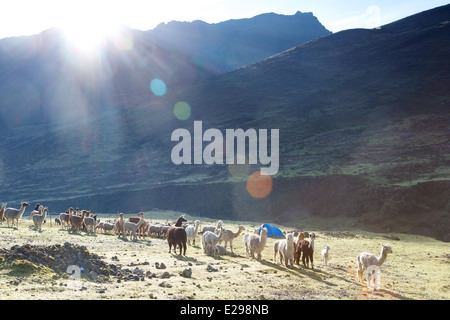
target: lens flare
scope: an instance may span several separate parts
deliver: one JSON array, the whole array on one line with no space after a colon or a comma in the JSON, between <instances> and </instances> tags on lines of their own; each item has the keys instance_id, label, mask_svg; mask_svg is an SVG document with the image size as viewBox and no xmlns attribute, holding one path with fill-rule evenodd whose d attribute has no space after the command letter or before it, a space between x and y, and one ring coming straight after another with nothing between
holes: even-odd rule
<instances>
[{"instance_id":1,"label":"lens flare","mask_svg":"<svg viewBox=\"0 0 450 320\"><path fill-rule=\"evenodd\" d=\"M180 120L187 120L191 115L191 109L190 105L186 102L182 101L180 101L176 103L174 107L174 115Z\"/></svg>"},{"instance_id":2,"label":"lens flare","mask_svg":"<svg viewBox=\"0 0 450 320\"><path fill-rule=\"evenodd\" d=\"M150 88L153 94L154 94L157 96L163 96L166 92L167 89L164 81L158 78L156 78L152 80L150 84Z\"/></svg>"},{"instance_id":3,"label":"lens flare","mask_svg":"<svg viewBox=\"0 0 450 320\"><path fill-rule=\"evenodd\" d=\"M261 174L261 172L257 171L250 175L247 181L247 190L253 198L265 198L271 193L273 185L273 179L268 175Z\"/></svg>"}]
</instances>

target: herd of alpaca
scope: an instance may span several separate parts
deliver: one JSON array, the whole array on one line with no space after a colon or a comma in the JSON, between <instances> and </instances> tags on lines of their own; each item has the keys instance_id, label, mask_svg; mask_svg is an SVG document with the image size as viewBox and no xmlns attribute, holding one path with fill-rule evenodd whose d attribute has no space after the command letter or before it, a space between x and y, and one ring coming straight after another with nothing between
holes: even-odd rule
<instances>
[{"instance_id":1,"label":"herd of alpaca","mask_svg":"<svg viewBox=\"0 0 450 320\"><path fill-rule=\"evenodd\" d=\"M225 229L221 220L218 221L216 226L207 225L200 230L201 221L196 220L193 225L184 225L185 219L183 215L179 217L175 223L168 223L164 224L147 222L144 218L144 213L140 212L137 217L129 217L126 221L123 213L119 213L114 221L101 221L87 210L69 208L66 212L62 213L54 220L64 228L69 229L73 232L79 232L82 228L86 230L88 234L95 234L97 229L103 230L104 233L111 232L127 239L129 234L131 239L135 241L148 235L166 237L169 247L169 254L173 248L175 252L178 246L180 255L186 255L187 244L195 246L196 237L200 237L202 251L206 254L216 256L227 254L226 246L230 242L230 250L233 255L233 240L239 236L245 229L241 224L236 231ZM284 239L275 241L273 245L273 261L277 264L277 259L288 268L293 268L295 264L300 265L300 258L307 269L311 261L311 269L314 269L314 251L315 233L309 233L299 232L295 240L293 232L288 232ZM262 251L265 249L268 237L268 229L261 228L252 233L244 233L243 240L247 255L253 259L262 260ZM367 252L360 253L357 257L357 277L360 283L363 283L363 273L371 267L380 267L386 259L388 254L393 252L391 247L387 244L382 246L379 257ZM6 220L8 227L18 227L19 221L29 204L23 201L19 209L5 207L7 203L2 203L0 210L0 223ZM41 206L37 210L33 210L30 216L35 228L40 231L48 213L48 208ZM321 251L322 267L328 266L330 246L328 245ZM369 285L369 273L366 280ZM223 240L224 246L219 245ZM305 240L307 235L310 240Z\"/></svg>"}]
</instances>

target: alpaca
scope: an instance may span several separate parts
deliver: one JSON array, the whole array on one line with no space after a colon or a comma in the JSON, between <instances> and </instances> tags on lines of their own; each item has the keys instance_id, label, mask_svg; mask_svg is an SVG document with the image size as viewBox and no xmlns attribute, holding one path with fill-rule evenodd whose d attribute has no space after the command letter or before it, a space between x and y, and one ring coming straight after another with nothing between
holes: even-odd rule
<instances>
[{"instance_id":1,"label":"alpaca","mask_svg":"<svg viewBox=\"0 0 450 320\"><path fill-rule=\"evenodd\" d=\"M48 208L46 207L44 207L43 212L42 214L33 214L32 219L36 229L41 230L42 230L42 224L46 217L46 215L48 212ZM39 211L41 211L41 208L39 208Z\"/></svg>"},{"instance_id":2,"label":"alpaca","mask_svg":"<svg viewBox=\"0 0 450 320\"><path fill-rule=\"evenodd\" d=\"M360 283L363 283L363 274L364 270L366 270L371 266L376 266L380 267L384 262L386 260L388 252L389 253L393 253L392 249L388 244L384 245L382 245L380 255L378 258L374 255L370 253L364 252L360 253L357 257L357 276Z\"/></svg>"},{"instance_id":3,"label":"alpaca","mask_svg":"<svg viewBox=\"0 0 450 320\"><path fill-rule=\"evenodd\" d=\"M169 223L170 224L164 225L161 227L161 234L165 239L167 236L167 232L170 228L171 227L173 226Z\"/></svg>"},{"instance_id":4,"label":"alpaca","mask_svg":"<svg viewBox=\"0 0 450 320\"><path fill-rule=\"evenodd\" d=\"M160 224L150 224L148 227L148 232L149 236L153 236L152 235L156 237L160 235L161 233L162 225Z\"/></svg>"},{"instance_id":5,"label":"alpaca","mask_svg":"<svg viewBox=\"0 0 450 320\"><path fill-rule=\"evenodd\" d=\"M0 223L2 223L5 218L4 215L5 210L7 203L2 203L0 211Z\"/></svg>"},{"instance_id":6,"label":"alpaca","mask_svg":"<svg viewBox=\"0 0 450 320\"><path fill-rule=\"evenodd\" d=\"M18 226L18 222L19 220L22 216L25 211L26 207L30 206L29 205L28 203L22 201L20 209L10 208L6 208L4 212L4 215L6 219L9 228L11 220L12 226L14 226L14 221L16 221L17 228Z\"/></svg>"},{"instance_id":7,"label":"alpaca","mask_svg":"<svg viewBox=\"0 0 450 320\"><path fill-rule=\"evenodd\" d=\"M225 247L220 245L216 245L216 249L219 256L225 255L229 253L228 252Z\"/></svg>"},{"instance_id":8,"label":"alpaca","mask_svg":"<svg viewBox=\"0 0 450 320\"><path fill-rule=\"evenodd\" d=\"M123 230L124 221L123 216L124 218L124 213L119 213L118 217L115 219L114 223L115 227L114 229L115 233L119 235L120 238L121 233Z\"/></svg>"},{"instance_id":9,"label":"alpaca","mask_svg":"<svg viewBox=\"0 0 450 320\"><path fill-rule=\"evenodd\" d=\"M303 254L302 261L305 267L309 268L309 260L311 260L311 268L314 269L313 262L314 245L315 235L314 233L309 233L310 241L304 240L302 240L300 244L301 248Z\"/></svg>"},{"instance_id":10,"label":"alpaca","mask_svg":"<svg viewBox=\"0 0 450 320\"><path fill-rule=\"evenodd\" d=\"M70 227L69 218L70 220L70 215L74 214L74 210L71 206L65 213L61 213L59 218L61 222L63 228L68 228Z\"/></svg>"},{"instance_id":11,"label":"alpaca","mask_svg":"<svg viewBox=\"0 0 450 320\"><path fill-rule=\"evenodd\" d=\"M95 228L97 224L97 215L91 215L93 216L89 216L85 217L84 222L84 224L89 235L90 234L95 234Z\"/></svg>"},{"instance_id":12,"label":"alpaca","mask_svg":"<svg viewBox=\"0 0 450 320\"><path fill-rule=\"evenodd\" d=\"M70 215L69 220L69 224L70 222L72 232L77 231L79 231L83 224L86 213L88 213L88 211L84 210L81 212L81 216L77 215L79 214L74 214Z\"/></svg>"},{"instance_id":13,"label":"alpaca","mask_svg":"<svg viewBox=\"0 0 450 320\"><path fill-rule=\"evenodd\" d=\"M199 224L200 226L200 222L199 220L195 220L193 227L192 225L186 227L185 232L186 230L188 245L191 245L191 239L194 246L195 244L195 240L198 234Z\"/></svg>"},{"instance_id":14,"label":"alpaca","mask_svg":"<svg viewBox=\"0 0 450 320\"><path fill-rule=\"evenodd\" d=\"M178 219L174 226L170 226L170 227L167 231L166 235L169 246L169 253L171 252L171 248L173 245L175 252L176 250L177 245L178 245L180 249L180 256L182 253L182 249L184 249L184 251L183 255L186 255L186 247L187 237L185 229L182 227L182 223L187 221L184 217L183 215L178 218Z\"/></svg>"},{"instance_id":15,"label":"alpaca","mask_svg":"<svg viewBox=\"0 0 450 320\"><path fill-rule=\"evenodd\" d=\"M219 230L221 229L223 225L223 221L221 220L220 219L217 223L217 226L210 226L212 225L205 226L201 229L203 230L199 232L199 234L203 234L208 231L213 232L216 234L218 234Z\"/></svg>"},{"instance_id":16,"label":"alpaca","mask_svg":"<svg viewBox=\"0 0 450 320\"><path fill-rule=\"evenodd\" d=\"M300 232L298 235L297 240L295 243L294 261L298 266L300 260L302 251L301 248L301 241L304 240L305 237L305 233L304 232Z\"/></svg>"},{"instance_id":17,"label":"alpaca","mask_svg":"<svg viewBox=\"0 0 450 320\"><path fill-rule=\"evenodd\" d=\"M224 231L224 229L220 229L218 235L210 231L205 232L202 236L201 241L201 245L204 253L209 254L210 252L214 255L218 256L219 255L217 245L221 238L222 238Z\"/></svg>"},{"instance_id":18,"label":"alpaca","mask_svg":"<svg viewBox=\"0 0 450 320\"><path fill-rule=\"evenodd\" d=\"M115 227L114 223L102 222L100 222L100 223L96 225L95 230L98 228L102 229L104 234L107 231L114 231Z\"/></svg>"},{"instance_id":19,"label":"alpaca","mask_svg":"<svg viewBox=\"0 0 450 320\"><path fill-rule=\"evenodd\" d=\"M321 253L322 257L322 266L326 266L329 258L329 253L330 247L328 244L325 249L323 249Z\"/></svg>"},{"instance_id":20,"label":"alpaca","mask_svg":"<svg viewBox=\"0 0 450 320\"><path fill-rule=\"evenodd\" d=\"M285 266L289 268L289 267L293 268L294 254L295 249L294 240L294 235L293 233L289 233L287 234L286 235L286 239L282 240L279 240L274 243L274 262L276 262L276 257L277 253L279 253L280 259L281 264L285 263Z\"/></svg>"},{"instance_id":21,"label":"alpaca","mask_svg":"<svg viewBox=\"0 0 450 320\"><path fill-rule=\"evenodd\" d=\"M262 228L260 234L247 234L244 236L244 240L246 248L246 250L254 260L254 255L256 252L257 256L257 261L261 261L262 256L261 253L264 249L267 241L267 237L268 231L266 228Z\"/></svg>"},{"instance_id":22,"label":"alpaca","mask_svg":"<svg viewBox=\"0 0 450 320\"><path fill-rule=\"evenodd\" d=\"M240 235L245 228L244 226L240 225L239 224L238 229L236 232L234 232L230 230L220 229L224 231L223 232L222 237L219 242L219 243L222 241L226 242L224 244L225 250L228 242L230 242L230 247L232 254L233 252L233 250L232 241Z\"/></svg>"},{"instance_id":23,"label":"alpaca","mask_svg":"<svg viewBox=\"0 0 450 320\"><path fill-rule=\"evenodd\" d=\"M137 231L138 233L139 229L145 221L145 220L141 218L138 223L134 223L130 221L128 221L124 222L123 226L123 230L122 233L127 240L127 231L130 231L130 239L132 236L133 240L138 240L138 236Z\"/></svg>"},{"instance_id":24,"label":"alpaca","mask_svg":"<svg viewBox=\"0 0 450 320\"><path fill-rule=\"evenodd\" d=\"M42 215L43 213L43 209L42 209L43 207L42 206L38 204L38 210L33 210L30 214L30 219L32 219L35 214Z\"/></svg>"},{"instance_id":25,"label":"alpaca","mask_svg":"<svg viewBox=\"0 0 450 320\"><path fill-rule=\"evenodd\" d=\"M148 223L144 220L138 231L139 236L142 238L146 237L145 236L145 230L147 229ZM130 222L137 223L141 220L139 219L144 219L144 212L140 212L139 214L138 212L138 217L129 217L128 221Z\"/></svg>"}]
</instances>

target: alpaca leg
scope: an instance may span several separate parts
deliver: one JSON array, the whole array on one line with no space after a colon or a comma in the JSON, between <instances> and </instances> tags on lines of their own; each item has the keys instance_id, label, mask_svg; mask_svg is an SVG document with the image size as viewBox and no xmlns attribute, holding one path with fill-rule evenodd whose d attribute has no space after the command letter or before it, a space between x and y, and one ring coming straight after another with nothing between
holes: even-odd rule
<instances>
[{"instance_id":1,"label":"alpaca leg","mask_svg":"<svg viewBox=\"0 0 450 320\"><path fill-rule=\"evenodd\" d=\"M313 253L310 254L311 268L314 269L313 260Z\"/></svg>"},{"instance_id":2,"label":"alpaca leg","mask_svg":"<svg viewBox=\"0 0 450 320\"><path fill-rule=\"evenodd\" d=\"M357 275L358 279L361 284L363 283L363 274L364 270L362 269L360 270L359 268L357 271Z\"/></svg>"}]
</instances>

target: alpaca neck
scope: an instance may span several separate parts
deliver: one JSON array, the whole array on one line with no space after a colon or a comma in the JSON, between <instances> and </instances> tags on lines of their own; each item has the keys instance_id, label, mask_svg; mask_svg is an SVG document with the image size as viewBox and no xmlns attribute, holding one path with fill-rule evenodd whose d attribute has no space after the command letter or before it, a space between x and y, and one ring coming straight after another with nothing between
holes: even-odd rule
<instances>
[{"instance_id":1,"label":"alpaca neck","mask_svg":"<svg viewBox=\"0 0 450 320\"><path fill-rule=\"evenodd\" d=\"M387 252L383 250L383 247L380 254L380 256L378 258L378 266L381 266L383 264L387 257Z\"/></svg>"},{"instance_id":2,"label":"alpaca neck","mask_svg":"<svg viewBox=\"0 0 450 320\"><path fill-rule=\"evenodd\" d=\"M19 218L22 217L23 214L25 210L25 206L22 205L20 209L18 214Z\"/></svg>"},{"instance_id":3,"label":"alpaca neck","mask_svg":"<svg viewBox=\"0 0 450 320\"><path fill-rule=\"evenodd\" d=\"M310 242L310 245L313 250L314 250L314 238L312 238Z\"/></svg>"},{"instance_id":4,"label":"alpaca neck","mask_svg":"<svg viewBox=\"0 0 450 320\"><path fill-rule=\"evenodd\" d=\"M243 230L244 229L239 228L239 229L235 235L235 237L239 236Z\"/></svg>"},{"instance_id":5,"label":"alpaca neck","mask_svg":"<svg viewBox=\"0 0 450 320\"><path fill-rule=\"evenodd\" d=\"M260 238L260 243L263 245L265 245L267 241L267 235L261 235Z\"/></svg>"}]
</instances>

